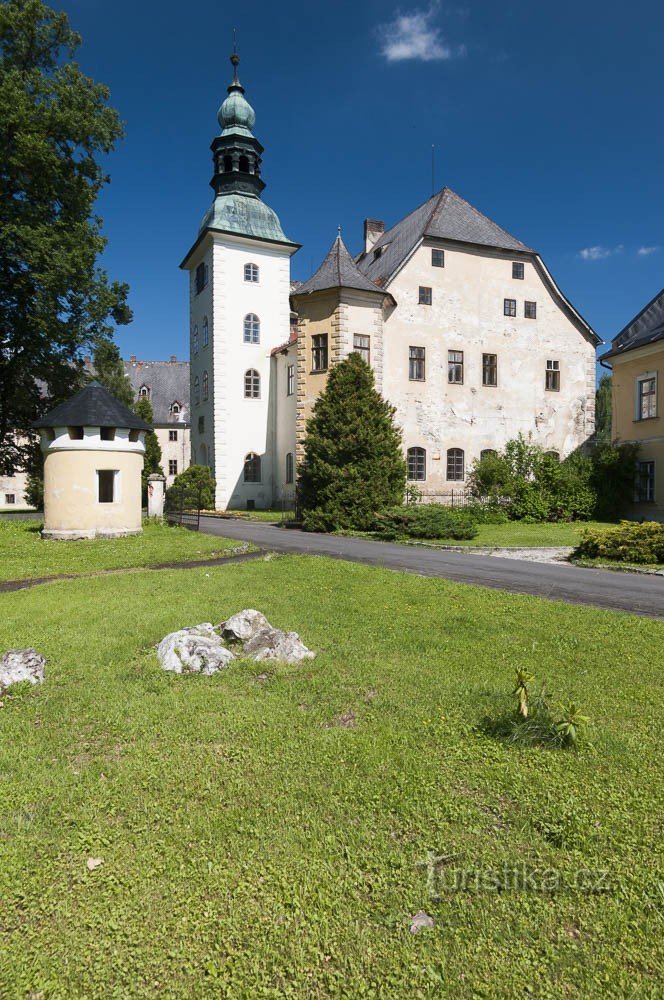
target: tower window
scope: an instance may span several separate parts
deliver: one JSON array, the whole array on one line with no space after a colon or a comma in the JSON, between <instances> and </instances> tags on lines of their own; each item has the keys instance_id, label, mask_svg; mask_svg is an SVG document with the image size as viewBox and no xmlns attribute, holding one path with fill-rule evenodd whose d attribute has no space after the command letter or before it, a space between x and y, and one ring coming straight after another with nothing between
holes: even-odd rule
<instances>
[{"instance_id":1,"label":"tower window","mask_svg":"<svg viewBox=\"0 0 664 1000\"><path fill-rule=\"evenodd\" d=\"M527 301L527 299L524 303L524 318L537 319L537 303L533 301Z\"/></svg>"},{"instance_id":2,"label":"tower window","mask_svg":"<svg viewBox=\"0 0 664 1000\"><path fill-rule=\"evenodd\" d=\"M245 398L260 398L260 376L257 370L253 369L250 369L245 372L244 379L244 394Z\"/></svg>"},{"instance_id":3,"label":"tower window","mask_svg":"<svg viewBox=\"0 0 664 1000\"><path fill-rule=\"evenodd\" d=\"M225 155L223 158L223 172L232 172L233 168L232 157L229 155Z\"/></svg>"},{"instance_id":4,"label":"tower window","mask_svg":"<svg viewBox=\"0 0 664 1000\"><path fill-rule=\"evenodd\" d=\"M441 268L445 266L445 260L444 251L440 249L432 249L431 254L431 260L432 266Z\"/></svg>"},{"instance_id":5,"label":"tower window","mask_svg":"<svg viewBox=\"0 0 664 1000\"><path fill-rule=\"evenodd\" d=\"M111 503L115 502L115 482L116 470L97 470L98 484L98 503Z\"/></svg>"},{"instance_id":6,"label":"tower window","mask_svg":"<svg viewBox=\"0 0 664 1000\"><path fill-rule=\"evenodd\" d=\"M425 347L415 347L411 346L409 349L409 380L425 381Z\"/></svg>"},{"instance_id":7,"label":"tower window","mask_svg":"<svg viewBox=\"0 0 664 1000\"><path fill-rule=\"evenodd\" d=\"M205 430L205 420L204 416L199 416L198 421L198 430L199 434L203 434Z\"/></svg>"},{"instance_id":8,"label":"tower window","mask_svg":"<svg viewBox=\"0 0 664 1000\"><path fill-rule=\"evenodd\" d=\"M245 316L244 321L244 331L243 338L245 343L257 344L260 343L260 322L259 318L256 314L250 313Z\"/></svg>"},{"instance_id":9,"label":"tower window","mask_svg":"<svg viewBox=\"0 0 664 1000\"><path fill-rule=\"evenodd\" d=\"M452 448L447 450L447 481L462 481L464 478L464 450L457 448Z\"/></svg>"},{"instance_id":10,"label":"tower window","mask_svg":"<svg viewBox=\"0 0 664 1000\"><path fill-rule=\"evenodd\" d=\"M448 353L448 382L455 384L462 384L464 379L464 359L462 351L449 350Z\"/></svg>"},{"instance_id":11,"label":"tower window","mask_svg":"<svg viewBox=\"0 0 664 1000\"><path fill-rule=\"evenodd\" d=\"M290 364L292 365L288 365L287 372L287 395L290 396L294 394L295 382L295 364Z\"/></svg>"},{"instance_id":12,"label":"tower window","mask_svg":"<svg viewBox=\"0 0 664 1000\"><path fill-rule=\"evenodd\" d=\"M512 262L512 279L523 280L524 278L524 262Z\"/></svg>"},{"instance_id":13,"label":"tower window","mask_svg":"<svg viewBox=\"0 0 664 1000\"><path fill-rule=\"evenodd\" d=\"M196 294L198 294L208 285L208 265L203 262L197 266L195 274L195 280Z\"/></svg>"},{"instance_id":14,"label":"tower window","mask_svg":"<svg viewBox=\"0 0 664 1000\"><path fill-rule=\"evenodd\" d=\"M560 362L557 360L547 360L546 364L545 389L549 391L560 391Z\"/></svg>"},{"instance_id":15,"label":"tower window","mask_svg":"<svg viewBox=\"0 0 664 1000\"><path fill-rule=\"evenodd\" d=\"M255 453L250 453L245 457L244 468L244 483L261 483L261 461L260 456Z\"/></svg>"},{"instance_id":16,"label":"tower window","mask_svg":"<svg viewBox=\"0 0 664 1000\"><path fill-rule=\"evenodd\" d=\"M425 286L419 286L419 304L432 305L432 291L431 287Z\"/></svg>"},{"instance_id":17,"label":"tower window","mask_svg":"<svg viewBox=\"0 0 664 1000\"><path fill-rule=\"evenodd\" d=\"M319 372L327 370L328 364L328 334L320 334L312 336L312 372Z\"/></svg>"},{"instance_id":18,"label":"tower window","mask_svg":"<svg viewBox=\"0 0 664 1000\"><path fill-rule=\"evenodd\" d=\"M194 393L194 401L196 405L200 404L200 384L199 377L195 376L193 383Z\"/></svg>"},{"instance_id":19,"label":"tower window","mask_svg":"<svg viewBox=\"0 0 664 1000\"><path fill-rule=\"evenodd\" d=\"M249 263L244 265L244 280L249 282L253 282L255 283L259 281L259 270L258 266L254 263Z\"/></svg>"},{"instance_id":20,"label":"tower window","mask_svg":"<svg viewBox=\"0 0 664 1000\"><path fill-rule=\"evenodd\" d=\"M495 387L497 384L497 354L482 354L482 384L485 386L491 386Z\"/></svg>"},{"instance_id":21,"label":"tower window","mask_svg":"<svg viewBox=\"0 0 664 1000\"><path fill-rule=\"evenodd\" d=\"M197 355L199 348L199 339L198 328L196 324L193 329L192 339L193 353Z\"/></svg>"},{"instance_id":22,"label":"tower window","mask_svg":"<svg viewBox=\"0 0 664 1000\"><path fill-rule=\"evenodd\" d=\"M209 332L208 321L207 316L203 319L202 334L202 346L205 347L208 345L209 339Z\"/></svg>"},{"instance_id":23,"label":"tower window","mask_svg":"<svg viewBox=\"0 0 664 1000\"><path fill-rule=\"evenodd\" d=\"M239 172L249 173L249 161L246 155L241 155L239 158Z\"/></svg>"},{"instance_id":24,"label":"tower window","mask_svg":"<svg viewBox=\"0 0 664 1000\"><path fill-rule=\"evenodd\" d=\"M115 440L116 427L100 427L100 440L111 441Z\"/></svg>"},{"instance_id":25,"label":"tower window","mask_svg":"<svg viewBox=\"0 0 664 1000\"><path fill-rule=\"evenodd\" d=\"M510 317L516 317L516 299L506 298L504 300L504 315Z\"/></svg>"},{"instance_id":26,"label":"tower window","mask_svg":"<svg viewBox=\"0 0 664 1000\"><path fill-rule=\"evenodd\" d=\"M294 462L293 453L287 453L286 458L286 480L285 480L287 484L292 484L294 480Z\"/></svg>"},{"instance_id":27,"label":"tower window","mask_svg":"<svg viewBox=\"0 0 664 1000\"><path fill-rule=\"evenodd\" d=\"M204 401L208 400L209 394L209 381L208 372L204 370L202 378L202 396Z\"/></svg>"},{"instance_id":28,"label":"tower window","mask_svg":"<svg viewBox=\"0 0 664 1000\"><path fill-rule=\"evenodd\" d=\"M84 428L81 426L69 426L68 429L68 435L71 440L82 440L84 437Z\"/></svg>"},{"instance_id":29,"label":"tower window","mask_svg":"<svg viewBox=\"0 0 664 1000\"><path fill-rule=\"evenodd\" d=\"M370 337L366 335L361 335L355 334L353 340L353 351L359 354L368 366L370 363Z\"/></svg>"},{"instance_id":30,"label":"tower window","mask_svg":"<svg viewBox=\"0 0 664 1000\"><path fill-rule=\"evenodd\" d=\"M425 449L418 447L414 447L407 450L407 477L409 481L425 481L426 477L426 453Z\"/></svg>"}]
</instances>

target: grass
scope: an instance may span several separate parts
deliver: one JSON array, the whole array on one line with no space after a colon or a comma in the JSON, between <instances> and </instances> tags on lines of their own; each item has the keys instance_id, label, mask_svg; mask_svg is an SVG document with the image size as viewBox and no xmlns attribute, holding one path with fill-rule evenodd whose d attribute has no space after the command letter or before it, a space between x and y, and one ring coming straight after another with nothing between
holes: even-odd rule
<instances>
[{"instance_id":1,"label":"grass","mask_svg":"<svg viewBox=\"0 0 664 1000\"><path fill-rule=\"evenodd\" d=\"M14 580L68 574L88 573L103 570L143 567L170 562L184 562L221 556L238 547L238 543L228 539L210 536L176 527L171 528L154 522L145 522L142 535L113 539L82 540L74 542L43 540L40 535L41 521L0 520L0 580Z\"/></svg>"},{"instance_id":2,"label":"grass","mask_svg":"<svg viewBox=\"0 0 664 1000\"><path fill-rule=\"evenodd\" d=\"M468 547L486 546L495 547L555 547L576 546L580 541L582 531L586 528L603 529L614 525L600 522L569 522L529 524L515 521L504 524L479 524L478 534L473 540L449 542L442 540L439 544L450 544Z\"/></svg>"},{"instance_id":3,"label":"grass","mask_svg":"<svg viewBox=\"0 0 664 1000\"><path fill-rule=\"evenodd\" d=\"M658 622L318 558L278 557L259 563L67 581L1 597L0 647L34 645L48 657L46 684L3 700L0 749L0 996L6 997L259 997L656 997L664 956L664 899L657 875L664 791L661 652L664 626ZM242 662L214 678L178 677L160 671L152 647L168 631L205 620L216 622L247 605L261 608L277 626L296 629L319 656L299 668ZM511 747L483 731L485 720L507 710L516 665L527 667L561 700L574 700L593 721L587 743L577 752ZM557 872L556 887L497 891L488 871ZM434 917L435 927L410 934L409 920L419 909ZM424 861L430 854L446 857L428 885ZM460 892L450 888L459 869L472 871ZM89 857L104 859L93 873L85 867Z\"/></svg>"}]
</instances>

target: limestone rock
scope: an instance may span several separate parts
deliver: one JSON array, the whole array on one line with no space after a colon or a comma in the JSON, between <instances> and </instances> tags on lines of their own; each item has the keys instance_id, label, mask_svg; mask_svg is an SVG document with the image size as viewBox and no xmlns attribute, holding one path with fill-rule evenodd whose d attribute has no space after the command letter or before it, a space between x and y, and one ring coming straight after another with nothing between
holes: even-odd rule
<instances>
[{"instance_id":1,"label":"limestone rock","mask_svg":"<svg viewBox=\"0 0 664 1000\"><path fill-rule=\"evenodd\" d=\"M276 661L288 663L296 663L306 659L314 658L315 654L304 645L296 632L284 632L268 625L255 633L249 640L244 643L244 654L259 662L266 661Z\"/></svg>"},{"instance_id":2,"label":"limestone rock","mask_svg":"<svg viewBox=\"0 0 664 1000\"><path fill-rule=\"evenodd\" d=\"M211 623L204 623L199 625L177 631L165 636L157 646L157 655L163 669L180 674L185 673L199 673L209 676L228 667L235 658L233 653L223 645L223 641L217 634Z\"/></svg>"},{"instance_id":3,"label":"limestone rock","mask_svg":"<svg viewBox=\"0 0 664 1000\"><path fill-rule=\"evenodd\" d=\"M238 640L244 642L254 637L259 631L271 627L266 617L260 612L254 609L246 609L237 613L222 623L219 627L222 635L231 640Z\"/></svg>"},{"instance_id":4,"label":"limestone rock","mask_svg":"<svg viewBox=\"0 0 664 1000\"><path fill-rule=\"evenodd\" d=\"M0 659L0 690L17 683L27 681L32 684L43 683L46 659L33 648L8 650Z\"/></svg>"}]
</instances>

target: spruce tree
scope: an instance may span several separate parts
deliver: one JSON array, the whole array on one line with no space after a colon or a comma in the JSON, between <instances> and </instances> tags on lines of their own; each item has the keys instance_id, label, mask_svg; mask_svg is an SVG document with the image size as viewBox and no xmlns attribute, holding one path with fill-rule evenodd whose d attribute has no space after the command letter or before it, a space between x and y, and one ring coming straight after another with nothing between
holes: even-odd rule
<instances>
[{"instance_id":1,"label":"spruce tree","mask_svg":"<svg viewBox=\"0 0 664 1000\"><path fill-rule=\"evenodd\" d=\"M124 367L118 347L113 341L103 340L96 347L93 358L94 378L101 384L118 400L131 409L134 405L134 391L130 381L125 374Z\"/></svg>"},{"instance_id":2,"label":"spruce tree","mask_svg":"<svg viewBox=\"0 0 664 1000\"><path fill-rule=\"evenodd\" d=\"M400 430L394 424L395 408L383 399L375 387L373 372L359 354L353 353L331 370L325 390L317 398L308 426L304 444L305 458L300 471L299 486L304 525L309 530L332 530L340 528L369 530L378 511L403 502L406 478L406 464L402 454Z\"/></svg>"},{"instance_id":3,"label":"spruce tree","mask_svg":"<svg viewBox=\"0 0 664 1000\"><path fill-rule=\"evenodd\" d=\"M154 430L145 434L145 449L144 464L142 474L142 486L143 504L147 504L148 486L148 477L153 474L165 475L161 466L162 456L161 448ZM134 410L138 416L148 423L152 425L154 420L153 410L150 401L146 397L142 397L134 404Z\"/></svg>"}]
</instances>

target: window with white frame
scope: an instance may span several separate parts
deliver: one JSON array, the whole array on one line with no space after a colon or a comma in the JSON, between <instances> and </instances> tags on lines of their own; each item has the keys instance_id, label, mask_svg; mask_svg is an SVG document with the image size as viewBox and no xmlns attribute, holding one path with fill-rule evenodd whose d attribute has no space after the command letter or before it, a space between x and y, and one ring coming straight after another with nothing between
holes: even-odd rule
<instances>
[{"instance_id":1,"label":"window with white frame","mask_svg":"<svg viewBox=\"0 0 664 1000\"><path fill-rule=\"evenodd\" d=\"M168 464L169 466L169 475L173 476L177 475L178 471L178 465L177 460L170 459Z\"/></svg>"},{"instance_id":2,"label":"window with white frame","mask_svg":"<svg viewBox=\"0 0 664 1000\"><path fill-rule=\"evenodd\" d=\"M177 442L178 438L178 431L176 430L169 430L169 441L172 442Z\"/></svg>"},{"instance_id":3,"label":"window with white frame","mask_svg":"<svg viewBox=\"0 0 664 1000\"><path fill-rule=\"evenodd\" d=\"M548 359L546 362L545 385L545 389L548 391L560 391L560 362L557 360Z\"/></svg>"},{"instance_id":4,"label":"window with white frame","mask_svg":"<svg viewBox=\"0 0 664 1000\"><path fill-rule=\"evenodd\" d=\"M448 382L455 384L462 384L464 380L464 360L462 351L452 350L448 350Z\"/></svg>"},{"instance_id":5,"label":"window with white frame","mask_svg":"<svg viewBox=\"0 0 664 1000\"><path fill-rule=\"evenodd\" d=\"M425 381L425 347L409 346L409 380Z\"/></svg>"},{"instance_id":6,"label":"window with white frame","mask_svg":"<svg viewBox=\"0 0 664 1000\"><path fill-rule=\"evenodd\" d=\"M370 363L370 336L364 335L354 334L353 343L353 351L359 354L368 366Z\"/></svg>"},{"instance_id":7,"label":"window with white frame","mask_svg":"<svg viewBox=\"0 0 664 1000\"><path fill-rule=\"evenodd\" d=\"M504 300L504 315L510 317L516 317L516 299L506 298Z\"/></svg>"},{"instance_id":8,"label":"window with white frame","mask_svg":"<svg viewBox=\"0 0 664 1000\"><path fill-rule=\"evenodd\" d=\"M245 398L260 398L260 375L258 371L254 369L250 369L245 372L244 381L244 394Z\"/></svg>"},{"instance_id":9,"label":"window with white frame","mask_svg":"<svg viewBox=\"0 0 664 1000\"><path fill-rule=\"evenodd\" d=\"M260 319L256 314L250 313L244 317L244 329L243 338L245 343L256 344L260 343Z\"/></svg>"},{"instance_id":10,"label":"window with white frame","mask_svg":"<svg viewBox=\"0 0 664 1000\"><path fill-rule=\"evenodd\" d=\"M426 450L420 447L412 447L407 450L407 477L409 481L426 481Z\"/></svg>"},{"instance_id":11,"label":"window with white frame","mask_svg":"<svg viewBox=\"0 0 664 1000\"><path fill-rule=\"evenodd\" d=\"M648 374L637 379L637 400L636 419L641 420L653 418L657 416L657 378L655 374Z\"/></svg>"},{"instance_id":12,"label":"window with white frame","mask_svg":"<svg viewBox=\"0 0 664 1000\"><path fill-rule=\"evenodd\" d=\"M254 263L248 263L244 265L244 280L246 281L255 283L259 281L259 270L258 266Z\"/></svg>"},{"instance_id":13,"label":"window with white frame","mask_svg":"<svg viewBox=\"0 0 664 1000\"><path fill-rule=\"evenodd\" d=\"M295 364L291 364L287 366L287 395L290 396L294 394L295 388Z\"/></svg>"}]
</instances>

